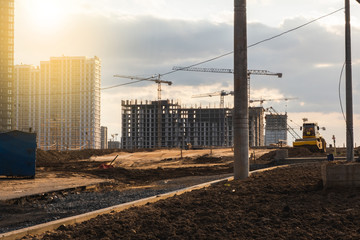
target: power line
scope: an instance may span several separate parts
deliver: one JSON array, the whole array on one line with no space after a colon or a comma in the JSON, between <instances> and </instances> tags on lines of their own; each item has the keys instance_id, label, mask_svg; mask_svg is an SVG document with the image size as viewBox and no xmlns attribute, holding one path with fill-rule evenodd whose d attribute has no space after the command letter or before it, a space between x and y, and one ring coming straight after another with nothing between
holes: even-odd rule
<instances>
[{"instance_id":1,"label":"power line","mask_svg":"<svg viewBox=\"0 0 360 240\"><path fill-rule=\"evenodd\" d=\"M323 18L327 17L336 13L344 9L345 8L341 8L337 10L322 16L310 21L306 23L291 29L276 35L266 39L260 41L250 45L247 47L250 48L260 44L274 39L299 29L317 21ZM184 69L192 67L206 63L223 57L235 53L232 51L221 55L204 61L185 67L181 69L175 70L162 74L159 75L161 76L167 75L181 70Z\"/></svg>"},{"instance_id":2,"label":"power line","mask_svg":"<svg viewBox=\"0 0 360 240\"><path fill-rule=\"evenodd\" d=\"M339 9L312 20L308 22L296 27L276 35L266 39L260 41L250 45L247 47L250 48L260 44L274 39L282 36L286 34L294 31L304 27L319 20L334 14L344 9L345 8L341 8ZM159 74L160 77L163 76L171 74L184 69L200 65L209 62L216 60L229 55L233 54L233 51L227 53L208 59L201 62L196 63L180 69L174 70L161 74ZM152 75L151 77L145 78L141 80L138 80L121 84L119 84L107 87L100 88L100 90L106 90L116 88L122 86L128 85L143 81L148 79L152 79L153 77ZM74 92L60 93L55 93L56 95L59 94L65 95L70 94L76 94L90 92L93 90L89 90L87 91ZM30 94L33 95L51 95L46 93L44 94Z\"/></svg>"},{"instance_id":3,"label":"power line","mask_svg":"<svg viewBox=\"0 0 360 240\"><path fill-rule=\"evenodd\" d=\"M317 18L299 26L286 31L274 36L260 41L255 43L248 46L248 48L255 46L264 42L269 41L273 39L277 38L281 36L299 29L317 21L323 18L327 17L336 13L344 9L344 8L345 7L341 8L332 12Z\"/></svg>"},{"instance_id":4,"label":"power line","mask_svg":"<svg viewBox=\"0 0 360 240\"><path fill-rule=\"evenodd\" d=\"M274 39L282 36L289 33L304 27L317 21L332 15L344 9L344 7L319 17L308 22L291 29L283 32L274 36L273 36L257 42L248 46L248 48L250 48L260 44ZM234 50L230 52L226 53L195 64L193 64L183 68L184 69L200 65L205 63L210 62L229 55L234 53ZM124 84L120 84L108 87L102 88L101 89L101 90L105 90L122 86L135 83L143 80L137 80L139 81L129 82ZM183 69L176 69L178 70L174 70L161 74L159 74L160 77L163 76L171 74L181 70Z\"/></svg>"},{"instance_id":5,"label":"power line","mask_svg":"<svg viewBox=\"0 0 360 240\"><path fill-rule=\"evenodd\" d=\"M346 118L345 116L343 107L341 97L341 83L342 77L346 63L347 62L344 62L341 70L339 79L338 92L339 102L342 114L345 121L346 124Z\"/></svg>"},{"instance_id":6,"label":"power line","mask_svg":"<svg viewBox=\"0 0 360 240\"><path fill-rule=\"evenodd\" d=\"M101 88L99 89L101 90L105 90L114 88L122 86L131 84L136 83L141 81L145 81L143 80L136 80L138 81L127 82L129 83L120 84L112 86Z\"/></svg>"}]
</instances>

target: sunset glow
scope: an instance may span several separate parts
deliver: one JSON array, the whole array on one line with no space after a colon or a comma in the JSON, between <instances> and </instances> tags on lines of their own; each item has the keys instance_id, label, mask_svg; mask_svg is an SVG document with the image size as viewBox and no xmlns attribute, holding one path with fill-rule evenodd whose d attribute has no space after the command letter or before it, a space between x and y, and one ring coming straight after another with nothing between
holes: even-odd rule
<instances>
[{"instance_id":1,"label":"sunset glow","mask_svg":"<svg viewBox=\"0 0 360 240\"><path fill-rule=\"evenodd\" d=\"M30 18L32 22L35 26L44 30L47 30L58 26L64 19L65 14L65 10L62 7L61 3L58 1L41 0L37 0L35 1L31 1L31 3L29 3L29 8L32 10L28 12L31 14L31 18Z\"/></svg>"}]
</instances>

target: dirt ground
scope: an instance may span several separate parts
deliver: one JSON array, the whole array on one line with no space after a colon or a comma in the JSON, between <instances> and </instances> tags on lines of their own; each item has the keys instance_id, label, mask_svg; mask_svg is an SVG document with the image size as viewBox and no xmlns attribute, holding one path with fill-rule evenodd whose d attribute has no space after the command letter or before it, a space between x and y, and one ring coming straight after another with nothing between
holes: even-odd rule
<instances>
[{"instance_id":1,"label":"dirt ground","mask_svg":"<svg viewBox=\"0 0 360 240\"><path fill-rule=\"evenodd\" d=\"M47 235L43 239L235 239L282 239L281 234L285 229L276 230L288 218L275 217L284 210L293 213L298 203L290 203L295 199L299 189L308 195L299 197L303 199L315 191L320 191L319 166L314 167L301 168L273 175L269 173L269 177L257 177L239 182L235 181L216 189L211 188L184 195L168 200L141 208L135 209L116 215L103 216L82 225L62 227L55 233ZM73 151L69 152L47 151L37 151L37 177L45 178L50 175L62 178L78 176L112 180L111 184L93 190L100 191L108 191L145 186L159 180L170 179L188 176L214 175L233 172L233 153L231 149L207 149L205 150L184 150L180 159L181 150L165 150L129 152L115 152L111 150ZM256 155L250 164L270 164L274 162L275 150L271 149L251 149L250 153ZM289 157L318 156L326 157L325 153L312 153L305 149L297 149L289 148ZM12 212L22 215L21 201L36 201L40 199L28 198L12 204ZM230 207L238 207L235 220L229 215L233 214L231 209L215 209L218 204ZM118 155L117 159L113 162L114 168L104 169L98 168L102 164L108 164ZM272 232L273 238L260 237L266 232ZM285 227L296 228L296 223L291 224ZM241 229L241 233L237 231L233 232L233 227ZM271 224L264 231L263 227L267 224ZM302 224L303 219L299 219L297 223ZM312 205L302 207L312 209ZM297 212L296 217L300 216L302 212ZM286 239L302 239L300 238L282 238ZM341 155L344 151L337 150ZM318 198L315 203L320 204ZM249 216L243 215L250 212ZM101 224L106 223L107 227ZM312 219L310 215L306 217Z\"/></svg>"},{"instance_id":2,"label":"dirt ground","mask_svg":"<svg viewBox=\"0 0 360 240\"><path fill-rule=\"evenodd\" d=\"M115 180L122 187L129 185L138 185L147 184L159 180L190 176L214 175L233 172L233 151L230 147L220 149L183 150L181 158L181 149L173 149L126 151L119 152L112 150L71 151L67 152L51 151L43 151L39 150L37 153L37 175L46 178L47 174L56 173L58 177L66 177L82 175L88 177L103 178ZM249 164L271 164L275 159L276 149L258 148L260 149L250 149L248 153L254 155ZM304 148L288 148L288 155L290 158L295 157L326 157L326 154L331 153L331 149L326 153L313 153ZM115 168L105 169L98 168L102 164L108 164L117 157L112 164ZM344 149L337 149L338 157L344 154Z\"/></svg>"},{"instance_id":3,"label":"dirt ground","mask_svg":"<svg viewBox=\"0 0 360 240\"><path fill-rule=\"evenodd\" d=\"M38 177L46 178L48 174L55 174L59 177L70 177L80 175L90 177L112 179L121 187L128 185L138 185L147 184L159 180L190 176L213 175L227 173L231 173L233 168L233 152L231 148L225 148L223 149L214 149L186 150L182 151L182 159L180 149L167 149L148 151L126 152L111 152L99 150L93 150L90 155L87 151L56 152L58 151L43 151L39 150L37 153L37 168L36 173ZM257 157L256 163L268 163L270 161L268 157L263 160L260 157L272 151L271 149L258 149L251 151ZM103 164L108 165L116 158L112 164L115 168L104 169L98 167Z\"/></svg>"},{"instance_id":4,"label":"dirt ground","mask_svg":"<svg viewBox=\"0 0 360 240\"><path fill-rule=\"evenodd\" d=\"M320 163L309 163L301 166L285 167L255 175L245 180L239 180L217 184L207 188L187 193L141 207L137 207L118 213L102 215L83 223L67 226L61 226L55 231L46 233L40 236L28 236L23 239L360 239L360 195L358 189L343 189L323 190L320 172Z\"/></svg>"}]
</instances>

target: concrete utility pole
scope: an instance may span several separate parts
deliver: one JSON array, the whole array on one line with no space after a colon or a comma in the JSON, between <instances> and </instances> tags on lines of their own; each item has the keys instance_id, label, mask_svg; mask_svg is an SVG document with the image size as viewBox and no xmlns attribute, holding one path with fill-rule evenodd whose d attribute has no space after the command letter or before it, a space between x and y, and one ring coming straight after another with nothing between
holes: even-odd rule
<instances>
[{"instance_id":1,"label":"concrete utility pole","mask_svg":"<svg viewBox=\"0 0 360 240\"><path fill-rule=\"evenodd\" d=\"M248 110L248 95L247 66L247 30L246 7L246 0L234 0L234 113L233 118L234 140L234 179L244 179L248 177L249 173L249 133Z\"/></svg>"},{"instance_id":2,"label":"concrete utility pole","mask_svg":"<svg viewBox=\"0 0 360 240\"><path fill-rule=\"evenodd\" d=\"M353 126L353 113L352 92L352 83L351 48L351 41L350 18L350 5L349 0L345 0L345 43L346 73L346 137L347 157L347 161L354 161Z\"/></svg>"}]
</instances>

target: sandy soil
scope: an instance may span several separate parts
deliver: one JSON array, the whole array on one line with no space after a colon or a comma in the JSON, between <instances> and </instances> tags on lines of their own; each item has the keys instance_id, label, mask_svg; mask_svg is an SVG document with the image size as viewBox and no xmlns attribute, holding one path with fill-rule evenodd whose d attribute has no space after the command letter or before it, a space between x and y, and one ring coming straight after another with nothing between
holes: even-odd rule
<instances>
[{"instance_id":1,"label":"sandy soil","mask_svg":"<svg viewBox=\"0 0 360 240\"><path fill-rule=\"evenodd\" d=\"M183 150L182 153L180 149L162 150L156 150L152 152L136 152L132 153L122 152L117 152L110 154L102 156L93 156L89 160L105 162L106 161L111 162L117 156L116 160L112 164L117 167L121 167L131 169L152 169L160 167L164 168L185 167L191 167L203 165L202 163L191 162L191 160L198 159L202 157L217 159L228 157L233 157L234 153L231 148L224 148L220 149L211 149L189 150ZM269 149L258 149L254 150L251 150L250 153L254 153L256 157L260 157L265 154L273 150ZM216 163L206 163L211 165L216 165ZM226 158L231 161L231 158ZM225 161L220 161L223 163Z\"/></svg>"},{"instance_id":2,"label":"sandy soil","mask_svg":"<svg viewBox=\"0 0 360 240\"><path fill-rule=\"evenodd\" d=\"M58 177L73 177L79 175L86 176L90 178L98 178L113 179L119 184L127 184L135 185L148 184L154 181L187 176L206 175L213 175L227 173L231 173L233 164L233 152L231 148L223 148L225 149L184 150L182 159L179 149L171 150L166 149L149 151L129 152L111 152L93 151L91 156L85 151L58 152L56 151L39 151L37 159L37 176L45 177L49 174L56 173ZM265 162L270 162L267 158L263 161L259 158L272 151L268 149L258 149L252 151L257 158L256 163ZM104 164L108 165L118 156L112 164L115 168L105 169L98 168Z\"/></svg>"}]
</instances>

